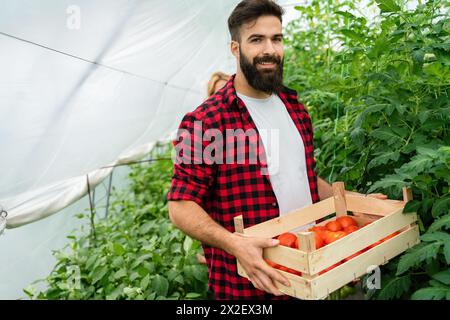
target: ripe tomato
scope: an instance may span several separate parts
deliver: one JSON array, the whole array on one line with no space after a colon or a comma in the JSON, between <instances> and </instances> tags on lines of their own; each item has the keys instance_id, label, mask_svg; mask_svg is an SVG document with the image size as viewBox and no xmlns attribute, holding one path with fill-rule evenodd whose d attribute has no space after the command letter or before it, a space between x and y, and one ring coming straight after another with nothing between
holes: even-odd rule
<instances>
[{"instance_id":1,"label":"ripe tomato","mask_svg":"<svg viewBox=\"0 0 450 320\"><path fill-rule=\"evenodd\" d=\"M325 235L325 236L324 240L326 244L329 244L333 242L346 236L348 234L344 231L338 231L334 232L328 231Z\"/></svg>"},{"instance_id":2,"label":"ripe tomato","mask_svg":"<svg viewBox=\"0 0 450 320\"><path fill-rule=\"evenodd\" d=\"M345 229L344 227L344 231L348 233L349 234L355 231L359 230L359 227L354 225L351 225L347 226Z\"/></svg>"},{"instance_id":3,"label":"ripe tomato","mask_svg":"<svg viewBox=\"0 0 450 320\"><path fill-rule=\"evenodd\" d=\"M348 216L341 216L336 219L336 220L342 227L344 229L349 226L354 225L352 226L357 226L357 224L355 220L352 217Z\"/></svg>"},{"instance_id":4,"label":"ripe tomato","mask_svg":"<svg viewBox=\"0 0 450 320\"><path fill-rule=\"evenodd\" d=\"M315 232L314 231L315 237L315 245L316 249L318 249L324 246L325 245L324 241L320 235L319 233Z\"/></svg>"},{"instance_id":5,"label":"ripe tomato","mask_svg":"<svg viewBox=\"0 0 450 320\"><path fill-rule=\"evenodd\" d=\"M325 231L328 231L326 227L324 226L315 226L311 228L308 231L316 233L323 239L324 237Z\"/></svg>"},{"instance_id":6,"label":"ripe tomato","mask_svg":"<svg viewBox=\"0 0 450 320\"><path fill-rule=\"evenodd\" d=\"M337 262L337 263L333 265L328 268L323 270L324 271L319 272L319 275L321 275L329 271L342 264L341 262Z\"/></svg>"},{"instance_id":7,"label":"ripe tomato","mask_svg":"<svg viewBox=\"0 0 450 320\"><path fill-rule=\"evenodd\" d=\"M287 232L288 233L284 233L278 236L279 244L285 246L295 248L295 243L297 239L297 237L295 234Z\"/></svg>"},{"instance_id":8,"label":"ripe tomato","mask_svg":"<svg viewBox=\"0 0 450 320\"><path fill-rule=\"evenodd\" d=\"M332 222L328 222L325 226L328 231L336 232L337 231L341 231L343 229L340 223L336 221L330 221Z\"/></svg>"}]
</instances>

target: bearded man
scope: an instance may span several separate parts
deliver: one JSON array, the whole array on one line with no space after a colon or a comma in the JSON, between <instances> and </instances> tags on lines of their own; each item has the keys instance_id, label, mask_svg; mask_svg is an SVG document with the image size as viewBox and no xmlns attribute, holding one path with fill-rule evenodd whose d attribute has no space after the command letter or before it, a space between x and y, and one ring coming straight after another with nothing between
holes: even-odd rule
<instances>
[{"instance_id":1,"label":"bearded man","mask_svg":"<svg viewBox=\"0 0 450 320\"><path fill-rule=\"evenodd\" d=\"M174 225L190 236L201 241L204 251L209 273L209 289L216 299L289 299L276 288L277 281L289 286L289 280L265 262L262 255L263 248L277 246L279 241L265 238L246 237L234 232L233 218L242 214L245 227L249 227L333 196L332 185L316 176L313 142L313 130L310 117L304 106L298 102L296 91L283 86L283 66L284 58L282 24L283 9L271 0L244 0L238 4L229 17L228 26L232 40L229 48L236 58L237 70L224 87L193 111L186 114L179 127L179 135L173 144L178 152L171 186L168 194L170 218ZM239 276L237 272L236 259L240 262L250 280ZM215 146L211 149L212 136ZM376 195L383 200L385 195ZM255 161L255 153L259 156ZM226 147L225 152L220 146Z\"/></svg>"}]
</instances>

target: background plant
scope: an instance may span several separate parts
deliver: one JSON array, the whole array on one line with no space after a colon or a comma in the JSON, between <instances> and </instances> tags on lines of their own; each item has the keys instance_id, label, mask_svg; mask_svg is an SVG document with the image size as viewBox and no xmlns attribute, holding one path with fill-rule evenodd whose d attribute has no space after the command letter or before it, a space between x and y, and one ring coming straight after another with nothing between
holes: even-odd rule
<instances>
[{"instance_id":1,"label":"background plant","mask_svg":"<svg viewBox=\"0 0 450 320\"><path fill-rule=\"evenodd\" d=\"M207 268L197 262L196 255L200 249L200 244L176 229L168 218L166 195L170 184L173 166L171 161L162 160L147 164L133 165L129 177L130 184L126 189L114 193L109 216L105 218L97 218L95 222L95 238L89 225L68 237L70 242L67 247L53 253L58 262L50 275L43 281L46 286L45 290L38 291L35 285L24 290L29 297L41 299L205 299L207 288ZM90 220L90 211L79 215L80 219ZM168 151L160 158L169 158ZM159 157L155 153L150 157Z\"/></svg>"},{"instance_id":2,"label":"background plant","mask_svg":"<svg viewBox=\"0 0 450 320\"><path fill-rule=\"evenodd\" d=\"M403 185L412 187L415 200L407 204L406 211L418 211L423 242L383 268L383 290L368 293L369 297L384 299L396 298L435 299L450 298L450 237L446 231L450 226L450 195L449 191L450 171L450 137L449 133L450 105L448 94L450 87L450 32L449 3L445 1L423 1L411 10L407 10L408 3L392 0L378 0L370 4L377 6L380 14L369 21L356 8L363 2L353 1L314 1L306 7L297 7L302 18L288 26L286 76L288 86L294 87L309 110L314 121L317 169L320 176L328 177L329 181L344 181L347 188L364 192L384 192L391 198L400 198ZM305 21L309 23L305 30Z\"/></svg>"}]
</instances>

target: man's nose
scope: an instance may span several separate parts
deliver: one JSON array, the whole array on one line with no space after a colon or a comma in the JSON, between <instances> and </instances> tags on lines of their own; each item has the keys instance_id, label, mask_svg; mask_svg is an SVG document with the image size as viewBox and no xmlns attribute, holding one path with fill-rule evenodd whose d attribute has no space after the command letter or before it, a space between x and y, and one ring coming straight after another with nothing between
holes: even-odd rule
<instances>
[{"instance_id":1,"label":"man's nose","mask_svg":"<svg viewBox=\"0 0 450 320\"><path fill-rule=\"evenodd\" d=\"M276 53L275 47L271 39L267 39L269 40L265 41L264 51L263 53L265 54L272 55Z\"/></svg>"}]
</instances>

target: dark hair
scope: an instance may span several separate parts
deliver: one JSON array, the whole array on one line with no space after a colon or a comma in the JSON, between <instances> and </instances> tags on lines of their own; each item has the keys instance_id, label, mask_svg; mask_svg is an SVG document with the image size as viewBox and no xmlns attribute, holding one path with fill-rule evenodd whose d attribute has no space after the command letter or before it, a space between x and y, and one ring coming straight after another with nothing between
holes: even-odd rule
<instances>
[{"instance_id":1,"label":"dark hair","mask_svg":"<svg viewBox=\"0 0 450 320\"><path fill-rule=\"evenodd\" d=\"M282 16L284 13L284 9L272 0L243 0L237 5L231 14L228 20L228 26L231 36L232 40L240 42L240 28L243 24L248 23L257 19L262 16L274 16L278 18L282 23Z\"/></svg>"}]
</instances>

